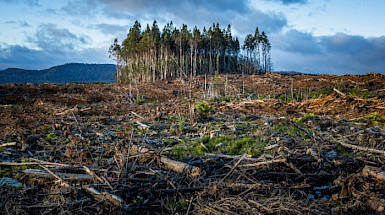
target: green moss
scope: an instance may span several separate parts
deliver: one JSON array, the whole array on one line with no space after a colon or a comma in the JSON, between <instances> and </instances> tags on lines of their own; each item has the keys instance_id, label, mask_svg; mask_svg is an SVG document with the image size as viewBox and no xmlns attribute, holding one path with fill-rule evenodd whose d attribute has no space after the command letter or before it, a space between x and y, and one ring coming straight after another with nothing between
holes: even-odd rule
<instances>
[{"instance_id":1,"label":"green moss","mask_svg":"<svg viewBox=\"0 0 385 215\"><path fill-rule=\"evenodd\" d=\"M378 112L372 112L374 113L367 114L365 117L367 121L368 125L376 125L385 123L385 116L381 116Z\"/></svg>"},{"instance_id":2,"label":"green moss","mask_svg":"<svg viewBox=\"0 0 385 215\"><path fill-rule=\"evenodd\" d=\"M47 134L47 135L45 139L45 142L49 144L54 144L54 143L57 138L54 134L55 133L51 133Z\"/></svg>"},{"instance_id":3,"label":"green moss","mask_svg":"<svg viewBox=\"0 0 385 215\"><path fill-rule=\"evenodd\" d=\"M226 148L227 154L232 155L238 155L244 153L246 150L249 155L255 156L259 156L262 153L265 146L264 142L258 139L250 137L244 137L233 142L227 147Z\"/></svg>"},{"instance_id":4,"label":"green moss","mask_svg":"<svg viewBox=\"0 0 385 215\"><path fill-rule=\"evenodd\" d=\"M236 139L236 137L229 137L231 136L223 137L211 138L207 136L192 142L191 143L175 145L169 152L169 155L181 160L185 159L189 159L195 156L201 156L207 153L221 153L231 155L239 155L246 152L250 155L254 156L258 156L262 153L265 146L265 141L263 141L259 138L251 137L244 137L240 139ZM215 146L219 144L219 143L223 143L224 147L214 150Z\"/></svg>"},{"instance_id":5,"label":"green moss","mask_svg":"<svg viewBox=\"0 0 385 215\"><path fill-rule=\"evenodd\" d=\"M145 103L146 102L142 99L138 99L140 100L135 100L135 103L140 105Z\"/></svg>"},{"instance_id":6,"label":"green moss","mask_svg":"<svg viewBox=\"0 0 385 215\"><path fill-rule=\"evenodd\" d=\"M305 113L305 114L304 118L307 119L311 119L315 118L315 114L313 113Z\"/></svg>"}]
</instances>

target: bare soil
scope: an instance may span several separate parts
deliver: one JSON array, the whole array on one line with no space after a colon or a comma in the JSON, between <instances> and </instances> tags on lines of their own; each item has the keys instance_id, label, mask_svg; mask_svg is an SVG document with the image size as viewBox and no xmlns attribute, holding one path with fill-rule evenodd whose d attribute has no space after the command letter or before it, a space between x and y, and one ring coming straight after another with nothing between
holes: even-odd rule
<instances>
[{"instance_id":1,"label":"bare soil","mask_svg":"<svg viewBox=\"0 0 385 215\"><path fill-rule=\"evenodd\" d=\"M171 81L127 85L105 84L0 84L0 180L0 214L51 214L55 213L72 214L200 214L382 214L385 207L385 75L373 74L357 76L303 75L287 76L269 73L261 76L242 76L238 75L198 77L191 81L182 79ZM214 108L206 114L198 113L194 106L199 101L205 101ZM11 178L22 184L17 186L3 181Z\"/></svg>"}]
</instances>

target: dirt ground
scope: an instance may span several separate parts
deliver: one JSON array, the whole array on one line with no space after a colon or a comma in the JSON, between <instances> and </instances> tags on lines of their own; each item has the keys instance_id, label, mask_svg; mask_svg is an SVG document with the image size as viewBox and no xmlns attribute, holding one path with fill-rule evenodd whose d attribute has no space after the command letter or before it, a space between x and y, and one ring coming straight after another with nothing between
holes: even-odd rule
<instances>
[{"instance_id":1,"label":"dirt ground","mask_svg":"<svg viewBox=\"0 0 385 215\"><path fill-rule=\"evenodd\" d=\"M0 214L126 214L371 214L382 214L385 209L385 75L373 74L357 76L303 75L287 76L269 73L261 76L246 75L200 76L191 81L182 79L164 82L123 85L109 84L0 84ZM195 105L203 100L212 109L204 113L198 111Z\"/></svg>"}]
</instances>

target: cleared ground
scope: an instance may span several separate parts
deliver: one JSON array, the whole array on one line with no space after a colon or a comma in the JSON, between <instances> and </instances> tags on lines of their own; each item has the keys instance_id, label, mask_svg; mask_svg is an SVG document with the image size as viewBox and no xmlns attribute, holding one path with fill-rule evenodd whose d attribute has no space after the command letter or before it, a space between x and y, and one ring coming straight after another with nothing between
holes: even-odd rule
<instances>
[{"instance_id":1,"label":"cleared ground","mask_svg":"<svg viewBox=\"0 0 385 215\"><path fill-rule=\"evenodd\" d=\"M385 207L384 177L385 159L385 76L377 74L358 76L299 75L289 76L268 74L261 76L200 76L192 81L182 79L165 82L125 85L103 84L14 84L0 85L0 176L2 180L0 190L0 213L9 214L28 213L33 214L61 212L71 214L85 213L216 214L321 214L382 213ZM203 101L213 109L204 113L198 111L195 105Z\"/></svg>"}]
</instances>

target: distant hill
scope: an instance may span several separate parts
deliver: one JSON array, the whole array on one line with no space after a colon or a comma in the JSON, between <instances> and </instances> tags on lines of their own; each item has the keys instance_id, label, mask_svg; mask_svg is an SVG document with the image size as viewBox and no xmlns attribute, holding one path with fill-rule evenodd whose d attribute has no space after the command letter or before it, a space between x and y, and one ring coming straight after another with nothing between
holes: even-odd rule
<instances>
[{"instance_id":1,"label":"distant hill","mask_svg":"<svg viewBox=\"0 0 385 215\"><path fill-rule=\"evenodd\" d=\"M101 82L110 83L115 82L116 65L110 64L92 64L72 63L52 67L51 68L42 70L27 70L15 68L9 68L0 72L0 84L13 83L46 83L44 82L61 83L84 82L84 83L97 82Z\"/></svg>"},{"instance_id":2,"label":"distant hill","mask_svg":"<svg viewBox=\"0 0 385 215\"><path fill-rule=\"evenodd\" d=\"M275 73L283 75L299 75L304 73L293 71L275 71L272 73Z\"/></svg>"}]
</instances>

